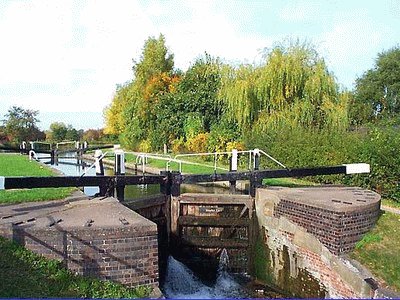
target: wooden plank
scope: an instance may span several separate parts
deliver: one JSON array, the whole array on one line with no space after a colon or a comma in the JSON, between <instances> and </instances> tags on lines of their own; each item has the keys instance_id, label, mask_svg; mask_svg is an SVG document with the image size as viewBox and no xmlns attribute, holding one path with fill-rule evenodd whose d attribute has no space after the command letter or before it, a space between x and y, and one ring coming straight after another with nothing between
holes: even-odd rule
<instances>
[{"instance_id":1,"label":"wooden plank","mask_svg":"<svg viewBox=\"0 0 400 300\"><path fill-rule=\"evenodd\" d=\"M342 165L340 166L334 166L322 167L308 168L286 169L267 170L250 172L231 172L219 174L214 174L184 175L177 175L173 176L173 183L186 183L209 182L223 181L244 180L249 180L252 178L262 179L265 178L275 178L298 177L324 175L342 174L346 174L346 166Z\"/></svg>"},{"instance_id":2,"label":"wooden plank","mask_svg":"<svg viewBox=\"0 0 400 300\"><path fill-rule=\"evenodd\" d=\"M229 173L213 174L209 174L187 175L177 175L173 176L173 180L177 183L190 183L205 182L228 181L249 180L250 176L251 176L251 172L227 172Z\"/></svg>"},{"instance_id":3,"label":"wooden plank","mask_svg":"<svg viewBox=\"0 0 400 300\"><path fill-rule=\"evenodd\" d=\"M241 240L225 239L221 239L217 237L197 237L185 236L181 236L180 240L182 244L188 246L192 247L215 248L246 248L250 245L248 241Z\"/></svg>"},{"instance_id":4,"label":"wooden plank","mask_svg":"<svg viewBox=\"0 0 400 300\"><path fill-rule=\"evenodd\" d=\"M164 177L155 175L151 176L142 176L131 175L127 176L65 176L43 177L4 177L4 188L7 189L34 188L63 187L97 186L109 184L124 185L147 184L158 184L164 182Z\"/></svg>"},{"instance_id":5,"label":"wooden plank","mask_svg":"<svg viewBox=\"0 0 400 300\"><path fill-rule=\"evenodd\" d=\"M153 196L152 196L140 199L131 200L122 202L123 204L133 210L141 209L155 206L162 205L166 203L166 196L161 194Z\"/></svg>"},{"instance_id":6,"label":"wooden plank","mask_svg":"<svg viewBox=\"0 0 400 300\"><path fill-rule=\"evenodd\" d=\"M196 205L194 204L205 205L209 204L211 205L220 204L241 205L245 205L247 206L253 203L253 199L249 197L246 198L248 199L235 199L233 194L231 199L228 197L219 197L215 196L215 197L211 196L209 197L206 195L202 197L192 197L184 194L180 196L179 201L182 204L191 204Z\"/></svg>"},{"instance_id":7,"label":"wooden plank","mask_svg":"<svg viewBox=\"0 0 400 300\"><path fill-rule=\"evenodd\" d=\"M246 227L250 226L250 220L245 218L238 218L216 217L212 217L190 216L180 216L178 219L178 224L182 226L205 226L228 227L241 227L246 226Z\"/></svg>"},{"instance_id":8,"label":"wooden plank","mask_svg":"<svg viewBox=\"0 0 400 300\"><path fill-rule=\"evenodd\" d=\"M270 170L254 171L256 178L274 178L297 177L311 176L322 175L346 174L346 166L342 165L340 166L317 167L313 168L306 168L288 169Z\"/></svg>"}]
</instances>

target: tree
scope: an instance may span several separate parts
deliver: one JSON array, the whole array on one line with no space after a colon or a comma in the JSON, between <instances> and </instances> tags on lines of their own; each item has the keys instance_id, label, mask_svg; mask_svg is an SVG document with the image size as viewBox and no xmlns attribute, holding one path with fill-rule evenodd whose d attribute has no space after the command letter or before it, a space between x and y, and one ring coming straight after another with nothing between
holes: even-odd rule
<instances>
[{"instance_id":1,"label":"tree","mask_svg":"<svg viewBox=\"0 0 400 300\"><path fill-rule=\"evenodd\" d=\"M136 82L139 87L144 87L147 83L152 77L160 75L162 73L169 73L173 69L174 63L174 55L170 53L165 43L165 38L161 33L158 38L151 37L146 40L143 49L141 57L139 62L134 62L133 70Z\"/></svg>"},{"instance_id":2,"label":"tree","mask_svg":"<svg viewBox=\"0 0 400 300\"><path fill-rule=\"evenodd\" d=\"M179 80L179 76L173 73L173 54L171 54L165 44L165 39L162 34L158 38L150 37L145 42L140 60L134 63L133 69L134 73L134 79L128 84L118 89L111 105L105 112L106 120L106 133L111 133L115 134L121 132L122 140L125 144L131 147L136 147L140 141L156 135L152 134L157 125L157 116L158 112L155 109L163 95L173 92L176 84ZM162 148L162 145L157 146Z\"/></svg>"},{"instance_id":3,"label":"tree","mask_svg":"<svg viewBox=\"0 0 400 300\"><path fill-rule=\"evenodd\" d=\"M221 85L221 71L222 65L218 58L214 58L206 53L203 57L198 58L194 64L188 69L178 87L178 92L185 101L185 112L190 114L187 118L192 118L194 112L203 117L203 128L205 131L209 131L212 125L218 121L223 112L223 107L218 98L218 92Z\"/></svg>"},{"instance_id":4,"label":"tree","mask_svg":"<svg viewBox=\"0 0 400 300\"><path fill-rule=\"evenodd\" d=\"M134 83L130 82L123 85L118 85L116 91L112 100L111 104L104 109L105 126L104 130L106 134L117 135L123 133L126 127L124 116L124 111L127 107L127 103L134 101L132 93L133 89L133 84Z\"/></svg>"},{"instance_id":5,"label":"tree","mask_svg":"<svg viewBox=\"0 0 400 300\"><path fill-rule=\"evenodd\" d=\"M39 140L44 139L44 134L37 126L39 119L37 118L39 111L27 109L21 107L13 106L7 111L9 112L5 115L6 119L3 120L4 131L10 141L17 142L32 140Z\"/></svg>"},{"instance_id":6,"label":"tree","mask_svg":"<svg viewBox=\"0 0 400 300\"><path fill-rule=\"evenodd\" d=\"M355 104L356 109L353 109L352 114L353 123L358 124L387 116L390 117L400 112L400 48L398 46L379 54L375 62L375 66L371 69L366 71L361 77L356 80L355 97Z\"/></svg>"},{"instance_id":7,"label":"tree","mask_svg":"<svg viewBox=\"0 0 400 300\"><path fill-rule=\"evenodd\" d=\"M102 129L89 129L85 131L84 132L82 135L82 139L89 142L100 141L104 139L105 137L104 130Z\"/></svg>"},{"instance_id":8,"label":"tree","mask_svg":"<svg viewBox=\"0 0 400 300\"><path fill-rule=\"evenodd\" d=\"M320 128L331 128L342 130L348 128L347 119L348 97L341 97L334 77L328 70L324 61L311 46L305 43L292 42L287 45L278 45L266 53L264 63L259 66L247 65L242 65L237 68L228 67L224 68L219 96L226 104L229 117L239 123L242 133L255 124L265 132L271 129L297 127Z\"/></svg>"},{"instance_id":9,"label":"tree","mask_svg":"<svg viewBox=\"0 0 400 300\"><path fill-rule=\"evenodd\" d=\"M46 140L53 141L51 142L71 141L75 141L80 139L80 134L76 129L71 126L73 125L67 125L61 122L55 122L50 125L50 129L46 133Z\"/></svg>"}]
</instances>

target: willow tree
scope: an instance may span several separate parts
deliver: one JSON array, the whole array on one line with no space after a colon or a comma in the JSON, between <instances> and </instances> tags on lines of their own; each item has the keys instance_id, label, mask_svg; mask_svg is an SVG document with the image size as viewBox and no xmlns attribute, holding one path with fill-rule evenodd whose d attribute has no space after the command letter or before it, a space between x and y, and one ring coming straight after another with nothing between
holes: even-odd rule
<instances>
[{"instance_id":1,"label":"willow tree","mask_svg":"<svg viewBox=\"0 0 400 300\"><path fill-rule=\"evenodd\" d=\"M297 42L287 46L281 45L275 47L270 51L266 53L264 63L258 66L243 65L236 68L229 68L225 70L219 95L221 100L226 103L229 115L237 121L243 131L250 127L255 125L263 131L280 128L290 128L299 126L309 128L334 128L342 130L347 127L347 97L341 97L334 77L328 70L324 61L311 46Z\"/></svg>"}]
</instances>

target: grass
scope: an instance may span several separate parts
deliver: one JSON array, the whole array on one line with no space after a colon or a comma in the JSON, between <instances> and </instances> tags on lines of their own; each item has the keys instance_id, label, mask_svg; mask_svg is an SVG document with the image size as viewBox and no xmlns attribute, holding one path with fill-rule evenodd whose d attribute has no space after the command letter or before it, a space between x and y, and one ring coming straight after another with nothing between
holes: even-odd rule
<instances>
[{"instance_id":1,"label":"grass","mask_svg":"<svg viewBox=\"0 0 400 300\"><path fill-rule=\"evenodd\" d=\"M29 161L27 156L16 154L0 154L0 176L53 176L56 174L50 168L35 161ZM74 188L40 188L36 189L27 189L5 190L0 190L0 204L6 204L36 201L52 200L57 199L62 199L70 195Z\"/></svg>"},{"instance_id":2,"label":"grass","mask_svg":"<svg viewBox=\"0 0 400 300\"><path fill-rule=\"evenodd\" d=\"M353 258L359 261L364 265L376 276L384 281L393 289L398 292L400 292L400 240L400 215L387 212L381 213L381 215L375 227L363 237L363 239L357 243L356 248L351 254Z\"/></svg>"},{"instance_id":3,"label":"grass","mask_svg":"<svg viewBox=\"0 0 400 300\"><path fill-rule=\"evenodd\" d=\"M17 298L59 298L63 297L74 298L140 298L148 296L151 291L149 287L128 288L116 283L75 275L63 267L60 262L53 260L48 260L30 251L15 243L0 237L0 266L1 270L0 275L0 298L8 298L12 297Z\"/></svg>"},{"instance_id":4,"label":"grass","mask_svg":"<svg viewBox=\"0 0 400 300\"><path fill-rule=\"evenodd\" d=\"M315 183L304 179L294 178L269 178L263 180L263 185L272 186L276 186L293 187L312 186L318 185Z\"/></svg>"}]
</instances>

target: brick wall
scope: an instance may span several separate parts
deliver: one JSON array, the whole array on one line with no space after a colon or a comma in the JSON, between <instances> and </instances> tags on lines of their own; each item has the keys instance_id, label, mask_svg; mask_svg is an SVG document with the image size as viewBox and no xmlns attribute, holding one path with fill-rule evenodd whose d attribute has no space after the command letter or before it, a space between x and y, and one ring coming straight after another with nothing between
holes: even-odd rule
<instances>
[{"instance_id":1,"label":"brick wall","mask_svg":"<svg viewBox=\"0 0 400 300\"><path fill-rule=\"evenodd\" d=\"M129 229L115 228L90 230L86 229L68 231L59 228L48 229L40 229L16 228L14 231L14 237L28 249L45 257L59 260L64 262L67 268L80 275L96 277L102 279L106 279L118 282L128 286L136 286L143 285L158 286L158 258L157 231L150 231L136 232Z\"/></svg>"},{"instance_id":2,"label":"brick wall","mask_svg":"<svg viewBox=\"0 0 400 300\"><path fill-rule=\"evenodd\" d=\"M146 285L158 288L159 278L157 225L124 206L112 197L108 199L84 201L58 206L56 210L49 212L29 207L23 208L17 205L7 207L9 218L5 219L0 224L0 234L5 237L14 240L34 252L51 259L56 259L63 262L68 269L78 274L115 281L131 287ZM19 214L21 209L27 210L28 214Z\"/></svg>"},{"instance_id":3,"label":"brick wall","mask_svg":"<svg viewBox=\"0 0 400 300\"><path fill-rule=\"evenodd\" d=\"M313 290L310 282L302 280L297 280L297 285L291 285L291 291L295 296L309 298L319 298L323 297L336 298L342 298L346 299L353 298L358 298L361 296L359 292L352 287L344 280L339 272L333 268L332 260L310 249L296 245L293 240L294 234L281 229L278 229L279 234L281 235L283 240L288 241L285 247L290 248L292 254L295 258L291 263L295 265L291 268L297 268L297 274L301 270L305 271L309 276L313 276L320 283L319 290ZM305 268L301 269L298 264L296 267L296 260L300 260L304 261L300 265L306 266ZM271 238L266 230L265 241ZM287 268L282 268L281 272L288 272ZM372 297L372 293L367 296ZM287 263L289 262L283 262L283 264Z\"/></svg>"},{"instance_id":4,"label":"brick wall","mask_svg":"<svg viewBox=\"0 0 400 300\"><path fill-rule=\"evenodd\" d=\"M352 251L355 245L361 238L376 222L379 216L380 208L380 203L374 203L355 210L347 211L336 211L332 209L326 209L304 204L291 200L281 199L279 203L275 206L274 215L276 217L284 216L295 223L305 228L309 232L316 236L330 251L336 254L344 253Z\"/></svg>"},{"instance_id":5,"label":"brick wall","mask_svg":"<svg viewBox=\"0 0 400 300\"><path fill-rule=\"evenodd\" d=\"M365 232L373 226L379 216L380 208L380 196L375 193L358 188L340 187L319 187L317 188L278 188L258 189L256 197L256 214L259 227L259 238L261 243L257 243L258 253L264 253L265 267L261 265L256 267L257 274L261 274L269 283L278 287L289 293L293 297L316 298L373 298L379 296L380 288L370 272L360 264L348 258L344 253L350 251Z\"/></svg>"}]
</instances>

